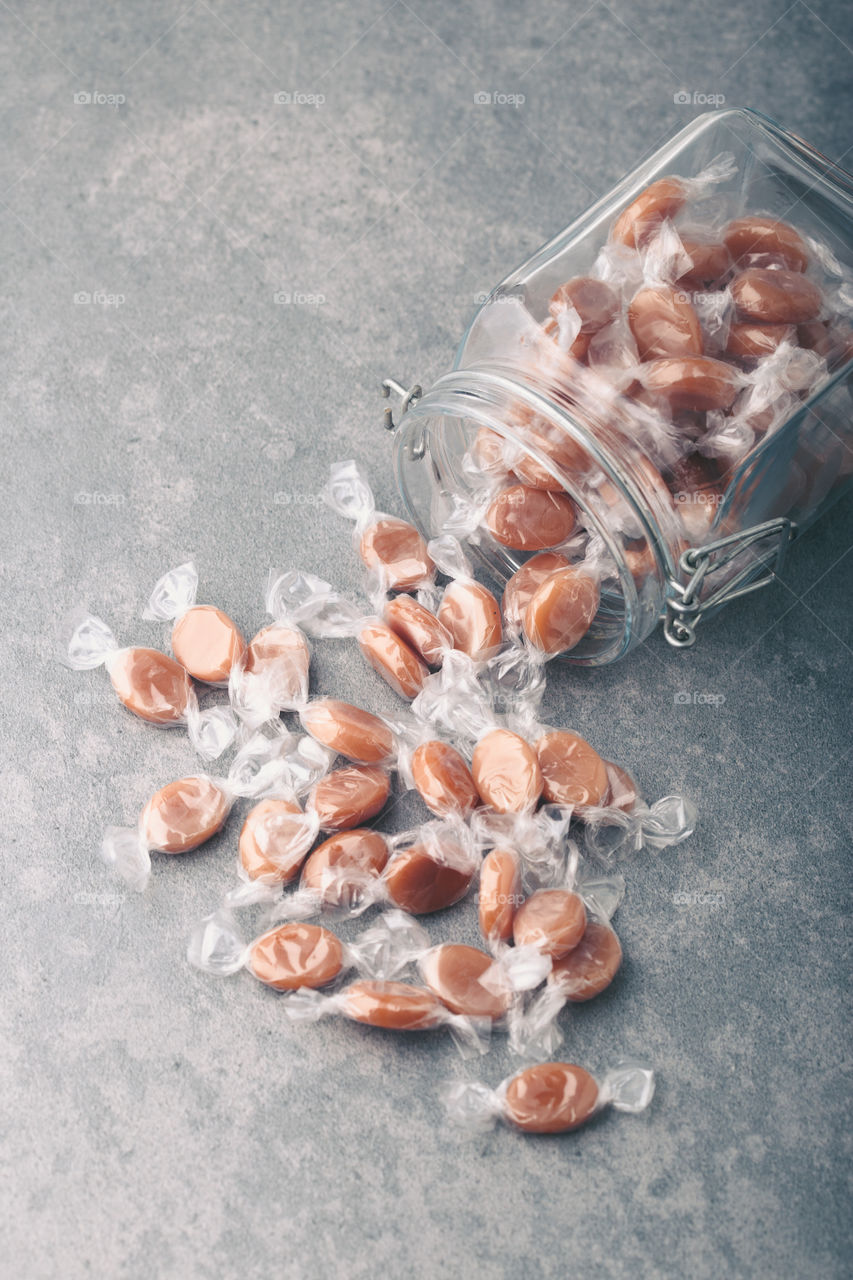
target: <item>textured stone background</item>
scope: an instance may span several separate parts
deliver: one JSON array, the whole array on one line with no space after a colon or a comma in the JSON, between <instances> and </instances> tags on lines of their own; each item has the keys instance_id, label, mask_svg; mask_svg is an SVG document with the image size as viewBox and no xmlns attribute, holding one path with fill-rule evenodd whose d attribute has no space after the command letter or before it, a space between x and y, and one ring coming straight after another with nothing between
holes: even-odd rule
<instances>
[{"instance_id":1,"label":"textured stone background","mask_svg":"<svg viewBox=\"0 0 853 1280\"><path fill-rule=\"evenodd\" d=\"M124 893L95 858L104 824L131 820L154 786L197 766L184 735L156 733L118 708L102 672L74 675L51 661L56 619L82 601L112 621L121 640L165 643L164 631L137 618L154 578L192 553L200 565L204 599L223 605L249 633L260 624L267 568L298 565L359 587L346 529L315 501L330 461L356 452L370 469L382 507L396 505L376 387L386 372L427 381L448 367L476 298L701 108L674 104L679 88L764 110L838 159L850 145L852 30L843 3L555 3L407 0L280 6L248 0L64 5L11 0L2 6L2 289L7 492L2 562L7 624L2 765L5 818L2 1271L18 1277L458 1276L842 1276L845 1245L845 925L849 870L850 503L839 506L793 553L780 584L710 622L694 652L671 653L659 637L609 671L553 673L548 711L636 770L650 797L683 787L699 804L702 824L689 845L633 865L619 923L628 962L617 986L567 1024L566 1055L602 1070L623 1052L645 1055L659 1070L658 1097L645 1118L607 1115L573 1138L533 1141L504 1130L473 1140L447 1128L436 1096L440 1081L472 1074L441 1035L405 1043L336 1023L288 1031L275 995L244 976L218 983L185 965L185 935L231 881L238 820L199 856L158 865L147 897ZM382 708L395 701L342 642L318 653L315 686ZM474 107L477 90L526 95L523 107ZM473 932L470 908L434 925L435 937ZM514 1066L499 1047L478 1069L494 1084ZM678 894L700 888L721 894L720 906L678 906ZM281 91L325 96L321 106L275 104ZM723 703L676 705L677 692L722 694ZM315 302L275 304L278 291L314 295ZM75 303L80 292L124 301Z\"/></svg>"}]
</instances>

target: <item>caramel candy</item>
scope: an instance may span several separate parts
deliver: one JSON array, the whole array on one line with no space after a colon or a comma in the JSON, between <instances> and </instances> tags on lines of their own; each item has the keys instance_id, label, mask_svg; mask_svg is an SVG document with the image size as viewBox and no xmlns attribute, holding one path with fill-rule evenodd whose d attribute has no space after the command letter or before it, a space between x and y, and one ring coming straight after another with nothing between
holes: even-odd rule
<instances>
[{"instance_id":1,"label":"caramel candy","mask_svg":"<svg viewBox=\"0 0 853 1280\"><path fill-rule=\"evenodd\" d=\"M418 843L396 855L386 868L385 883L390 898L397 907L412 914L428 914L453 905L467 893L475 870L473 864L460 862L458 856L452 861L445 862L425 844Z\"/></svg>"},{"instance_id":2,"label":"caramel candy","mask_svg":"<svg viewBox=\"0 0 853 1280\"><path fill-rule=\"evenodd\" d=\"M682 245L691 262L690 267L676 280L680 286L689 290L701 290L720 283L731 267L731 256L725 244L681 236Z\"/></svg>"},{"instance_id":3,"label":"caramel candy","mask_svg":"<svg viewBox=\"0 0 853 1280\"><path fill-rule=\"evenodd\" d=\"M495 431L486 427L481 427L478 431L471 448L471 456L479 469L493 475L506 475L509 469L506 465L505 458L505 443L503 437Z\"/></svg>"},{"instance_id":4,"label":"caramel candy","mask_svg":"<svg viewBox=\"0 0 853 1280\"><path fill-rule=\"evenodd\" d=\"M490 851L481 864L479 890L479 922L482 935L489 941L507 942L512 936L513 922L516 911L522 900L521 875L517 856L513 850L497 848Z\"/></svg>"},{"instance_id":5,"label":"caramel candy","mask_svg":"<svg viewBox=\"0 0 853 1280\"><path fill-rule=\"evenodd\" d=\"M532 551L543 550L564 542L574 531L576 523L576 507L567 495L520 484L506 488L492 501L485 518L487 527L494 538L503 545L513 549Z\"/></svg>"},{"instance_id":6,"label":"caramel candy","mask_svg":"<svg viewBox=\"0 0 853 1280\"><path fill-rule=\"evenodd\" d=\"M663 221L674 217L684 205L686 198L684 183L676 177L664 177L652 183L626 207L616 221L611 232L611 239L635 248L640 248L656 233Z\"/></svg>"},{"instance_id":7,"label":"caramel candy","mask_svg":"<svg viewBox=\"0 0 853 1280\"><path fill-rule=\"evenodd\" d=\"M560 434L557 429L547 427L538 419L523 431L525 443L540 452L553 463L556 468L567 475L582 474L589 469L589 456L583 446L567 434ZM551 491L562 492L564 487L562 481L555 478L538 459L529 454L525 454L514 463L514 472L527 486Z\"/></svg>"},{"instance_id":8,"label":"caramel candy","mask_svg":"<svg viewBox=\"0 0 853 1280\"><path fill-rule=\"evenodd\" d=\"M390 627L383 623L368 623L359 631L358 644L363 656L373 669L402 697L412 699L422 690L424 680L429 673L426 666L417 655Z\"/></svg>"},{"instance_id":9,"label":"caramel candy","mask_svg":"<svg viewBox=\"0 0 853 1280\"><path fill-rule=\"evenodd\" d=\"M241 865L250 879L272 879L287 883L295 877L313 841L313 832L298 803L282 798L267 798L254 805L247 815L240 835L238 848Z\"/></svg>"},{"instance_id":10,"label":"caramel candy","mask_svg":"<svg viewBox=\"0 0 853 1280\"><path fill-rule=\"evenodd\" d=\"M607 806L619 809L627 813L632 812L640 800L640 796L636 783L629 773L611 761L605 761L608 780L608 790L606 798Z\"/></svg>"},{"instance_id":11,"label":"caramel candy","mask_svg":"<svg viewBox=\"0 0 853 1280\"><path fill-rule=\"evenodd\" d=\"M610 985L622 963L622 950L617 935L609 925L588 920L581 942L566 956L554 961L548 983L556 987L571 1003L584 1002L595 997Z\"/></svg>"},{"instance_id":12,"label":"caramel candy","mask_svg":"<svg viewBox=\"0 0 853 1280\"><path fill-rule=\"evenodd\" d=\"M811 280L796 271L752 267L742 272L732 281L731 290L736 307L742 317L770 324L796 324L813 320L819 315L822 305L822 293Z\"/></svg>"},{"instance_id":13,"label":"caramel candy","mask_svg":"<svg viewBox=\"0 0 853 1280\"><path fill-rule=\"evenodd\" d=\"M756 360L773 353L783 341L793 342L796 337L796 331L793 325L771 324L746 321L733 323L730 328L726 346L726 354L738 360Z\"/></svg>"},{"instance_id":14,"label":"caramel candy","mask_svg":"<svg viewBox=\"0 0 853 1280\"><path fill-rule=\"evenodd\" d=\"M669 472L668 485L674 497L677 511L691 541L700 542L705 539L713 526L724 499L724 485L715 462L697 453L692 453L674 463Z\"/></svg>"},{"instance_id":15,"label":"caramel candy","mask_svg":"<svg viewBox=\"0 0 853 1280\"><path fill-rule=\"evenodd\" d=\"M528 604L539 586L557 570L569 568L569 561L563 554L553 551L545 551L533 556L512 575L507 582L503 593L502 608L505 621L511 625L520 626Z\"/></svg>"},{"instance_id":16,"label":"caramel candy","mask_svg":"<svg viewBox=\"0 0 853 1280\"><path fill-rule=\"evenodd\" d=\"M558 1133L573 1130L584 1124L596 1112L599 1092L595 1079L581 1067L565 1063L546 1062L525 1069L512 1078L506 1090L504 1105L507 1120L521 1130L533 1133Z\"/></svg>"},{"instance_id":17,"label":"caramel candy","mask_svg":"<svg viewBox=\"0 0 853 1280\"><path fill-rule=\"evenodd\" d=\"M412 779L418 792L431 812L440 817L455 815L466 817L479 805L480 799L467 763L460 753L448 743L438 740L432 740L419 745L412 755L411 766Z\"/></svg>"},{"instance_id":18,"label":"caramel candy","mask_svg":"<svg viewBox=\"0 0 853 1280\"><path fill-rule=\"evenodd\" d=\"M640 361L646 361L673 356L701 355L703 351L702 333L698 317L689 300L681 293L667 286L640 289L627 308L628 323L637 345Z\"/></svg>"},{"instance_id":19,"label":"caramel candy","mask_svg":"<svg viewBox=\"0 0 853 1280\"><path fill-rule=\"evenodd\" d=\"M305 637L297 628L278 623L274 623L260 630L248 645L244 669L253 680L262 684L264 692L272 702L279 706L290 707L298 705L307 695L310 658L310 651Z\"/></svg>"},{"instance_id":20,"label":"caramel candy","mask_svg":"<svg viewBox=\"0 0 853 1280\"><path fill-rule=\"evenodd\" d=\"M740 388L740 378L736 370L724 362L705 356L663 358L645 364L643 380L647 392L665 397L672 412L705 412L716 409L725 410L730 408Z\"/></svg>"},{"instance_id":21,"label":"caramel candy","mask_svg":"<svg viewBox=\"0 0 853 1280\"><path fill-rule=\"evenodd\" d=\"M791 225L769 218L754 215L730 221L723 234L724 242L736 264L755 255L765 254L780 258L791 271L804 272L808 264L808 253L804 242L798 232Z\"/></svg>"},{"instance_id":22,"label":"caramel candy","mask_svg":"<svg viewBox=\"0 0 853 1280\"><path fill-rule=\"evenodd\" d=\"M420 970L425 984L451 1012L466 1016L496 1020L505 1014L511 1002L512 994L508 984L505 991L490 990L480 981L485 973L493 969L495 963L492 957L477 948L460 944L444 944L431 950L421 961Z\"/></svg>"},{"instance_id":23,"label":"caramel candy","mask_svg":"<svg viewBox=\"0 0 853 1280\"><path fill-rule=\"evenodd\" d=\"M181 723L185 720L192 695L189 675L179 663L157 650L146 648L121 649L108 663L110 680L119 699L127 709L148 722L164 725Z\"/></svg>"},{"instance_id":24,"label":"caramel candy","mask_svg":"<svg viewBox=\"0 0 853 1280\"><path fill-rule=\"evenodd\" d=\"M516 946L533 945L557 960L570 953L580 943L586 928L586 912L582 899L576 894L566 889L545 889L534 892L517 910L513 925L513 937Z\"/></svg>"},{"instance_id":25,"label":"caramel candy","mask_svg":"<svg viewBox=\"0 0 853 1280\"><path fill-rule=\"evenodd\" d=\"M619 299L610 286L604 282L591 277L576 277L561 285L549 301L549 313L556 318L567 305L573 307L580 317L582 334L593 334L616 318L619 308Z\"/></svg>"},{"instance_id":26,"label":"caramel candy","mask_svg":"<svg viewBox=\"0 0 853 1280\"><path fill-rule=\"evenodd\" d=\"M432 575L434 567L423 538L411 524L401 519L390 517L381 517L363 532L360 543L361 558L367 567L380 573L383 585L387 589L404 591L417 587Z\"/></svg>"},{"instance_id":27,"label":"caramel candy","mask_svg":"<svg viewBox=\"0 0 853 1280\"><path fill-rule=\"evenodd\" d=\"M477 790L483 802L499 813L528 811L535 807L542 792L543 779L535 751L523 738L507 729L500 728L488 732L475 746L472 761L472 773Z\"/></svg>"},{"instance_id":28,"label":"caramel candy","mask_svg":"<svg viewBox=\"0 0 853 1280\"><path fill-rule=\"evenodd\" d=\"M378 878L387 863L388 849L386 841L381 833L366 828L344 831L322 842L311 854L304 865L300 882L301 888L319 893L323 901L331 906L349 902L352 888L358 893L366 878Z\"/></svg>"},{"instance_id":29,"label":"caramel candy","mask_svg":"<svg viewBox=\"0 0 853 1280\"><path fill-rule=\"evenodd\" d=\"M591 341L594 334L590 332L579 332L571 344L564 346L562 342L561 327L557 318L553 316L542 324L543 333L556 344L564 354L579 362L585 361L588 354Z\"/></svg>"},{"instance_id":30,"label":"caramel candy","mask_svg":"<svg viewBox=\"0 0 853 1280\"><path fill-rule=\"evenodd\" d=\"M311 790L308 803L310 808L317 815L321 829L332 831L340 831L362 826L382 810L390 793L390 778L386 770L373 766L350 765L335 770L316 782Z\"/></svg>"},{"instance_id":31,"label":"caramel candy","mask_svg":"<svg viewBox=\"0 0 853 1280\"><path fill-rule=\"evenodd\" d=\"M497 601L487 588L473 581L457 580L450 583L446 589L438 613L439 620L450 634L454 648L466 653L476 661L485 661L497 652L502 642L502 627L500 611Z\"/></svg>"},{"instance_id":32,"label":"caramel candy","mask_svg":"<svg viewBox=\"0 0 853 1280\"><path fill-rule=\"evenodd\" d=\"M232 667L242 656L247 646L236 624L224 612L211 606L195 606L190 608L177 619L172 630L172 647L176 660L197 680L216 685L227 684Z\"/></svg>"},{"instance_id":33,"label":"caramel candy","mask_svg":"<svg viewBox=\"0 0 853 1280\"><path fill-rule=\"evenodd\" d=\"M543 777L543 793L547 802L580 807L602 805L607 794L609 782L605 763L589 743L575 733L565 730L555 730L545 734L536 742L536 751Z\"/></svg>"},{"instance_id":34,"label":"caramel candy","mask_svg":"<svg viewBox=\"0 0 853 1280\"><path fill-rule=\"evenodd\" d=\"M429 1029L439 1025L443 1019L443 1005L429 989L396 982L366 980L352 983L344 990L344 1014L355 1021L378 1028L401 1031Z\"/></svg>"},{"instance_id":35,"label":"caramel candy","mask_svg":"<svg viewBox=\"0 0 853 1280\"><path fill-rule=\"evenodd\" d=\"M523 622L525 635L532 645L549 655L565 652L575 647L587 633L598 610L600 599L599 587L595 580L585 573L569 567L555 572L549 576L536 588L525 609Z\"/></svg>"},{"instance_id":36,"label":"caramel candy","mask_svg":"<svg viewBox=\"0 0 853 1280\"><path fill-rule=\"evenodd\" d=\"M206 776L198 775L173 781L154 793L143 810L141 824L146 842L150 847L164 853L179 854L193 850L217 833L223 826L229 810L229 803L221 788Z\"/></svg>"},{"instance_id":37,"label":"caramel candy","mask_svg":"<svg viewBox=\"0 0 853 1280\"><path fill-rule=\"evenodd\" d=\"M376 716L356 706L327 697L310 703L301 712L302 722L307 732L319 742L356 763L379 764L389 759L394 750L394 737L389 727Z\"/></svg>"},{"instance_id":38,"label":"caramel candy","mask_svg":"<svg viewBox=\"0 0 853 1280\"><path fill-rule=\"evenodd\" d=\"M439 667L443 661L444 653L454 645L448 630L431 611L411 596L399 595L387 602L384 612L385 623L430 667Z\"/></svg>"},{"instance_id":39,"label":"caramel candy","mask_svg":"<svg viewBox=\"0 0 853 1280\"><path fill-rule=\"evenodd\" d=\"M277 927L258 938L251 946L248 961L248 968L260 981L277 990L293 990L303 988L320 988L334 980L344 968L343 949L338 938L328 930L318 925L305 923L287 923Z\"/></svg>"}]
</instances>

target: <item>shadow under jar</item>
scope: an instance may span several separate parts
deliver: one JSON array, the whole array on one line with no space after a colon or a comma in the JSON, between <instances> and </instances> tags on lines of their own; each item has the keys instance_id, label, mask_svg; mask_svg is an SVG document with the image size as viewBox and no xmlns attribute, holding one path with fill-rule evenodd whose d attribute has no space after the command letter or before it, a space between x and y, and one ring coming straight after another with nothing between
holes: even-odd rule
<instances>
[{"instance_id":1,"label":"shadow under jar","mask_svg":"<svg viewBox=\"0 0 853 1280\"><path fill-rule=\"evenodd\" d=\"M577 526L559 548L571 564L593 565L600 588L599 611L564 660L584 665L612 663L645 639L662 620L671 645L692 645L698 621L730 600L771 582L787 547L849 487L853 467L851 299L853 295L853 178L757 112L734 110L701 116L505 280L478 310L458 350L454 368L424 393L408 394L395 438L395 475L410 514L426 537L456 531L491 587L502 586L536 551L499 541L488 515L496 498L514 488L571 497Z\"/></svg>"}]
</instances>

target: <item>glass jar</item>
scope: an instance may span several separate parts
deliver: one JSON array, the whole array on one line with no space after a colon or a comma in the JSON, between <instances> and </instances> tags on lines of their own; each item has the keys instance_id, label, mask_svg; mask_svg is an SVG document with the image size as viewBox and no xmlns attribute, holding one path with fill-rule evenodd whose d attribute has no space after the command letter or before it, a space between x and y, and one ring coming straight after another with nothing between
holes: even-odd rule
<instances>
[{"instance_id":1,"label":"glass jar","mask_svg":"<svg viewBox=\"0 0 853 1280\"><path fill-rule=\"evenodd\" d=\"M811 525L848 486L853 469L850 308L853 297L853 180L816 151L756 112L729 110L703 115L686 128L497 287L478 310L459 348L454 368L427 390L407 393L396 430L395 463L398 485L414 521L427 536L456 531L490 585L503 584L529 557L529 550L495 534L489 512L496 495L520 485L519 501L528 502L531 488L572 498L579 532L560 549L571 564L594 551L600 579L600 607L586 635L563 657L584 666L613 662L643 641L662 619L668 641L677 647L694 643L696 623L723 603L771 582L790 541ZM676 365L685 337L679 314L644 329L637 293L669 289L669 306L687 305L700 322L699 357L687 334L688 366ZM560 286L590 276L607 285L619 308L595 315L595 302ZM757 216L795 226L794 237L749 227L748 244L732 230L732 220ZM777 287L768 325L746 291L746 274ZM796 291L820 289L820 312L805 322ZM710 384L691 360L709 358ZM724 244L725 266L706 263ZM680 198L670 200L673 176Z\"/></svg>"}]
</instances>

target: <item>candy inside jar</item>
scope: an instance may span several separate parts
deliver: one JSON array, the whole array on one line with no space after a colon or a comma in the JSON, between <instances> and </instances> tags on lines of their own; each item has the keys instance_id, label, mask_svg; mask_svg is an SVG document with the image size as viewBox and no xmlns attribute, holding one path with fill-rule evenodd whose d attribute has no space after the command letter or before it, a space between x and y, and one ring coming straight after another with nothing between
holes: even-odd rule
<instances>
[{"instance_id":1,"label":"candy inside jar","mask_svg":"<svg viewBox=\"0 0 853 1280\"><path fill-rule=\"evenodd\" d=\"M502 602L502 631L543 656L592 666L613 661L647 637L663 617L671 644L692 644L697 620L736 595L764 584L790 540L820 516L849 483L853 462L849 383L853 353L853 225L842 179L836 187L815 152L754 113L732 110L702 117L625 180L613 193L509 276L479 309L459 350L455 368L418 399L409 398L396 437L396 475L414 523L426 538L456 537L472 569L469 590L486 585ZM485 641L459 635L453 642L479 660ZM453 633L455 622L448 607L442 620ZM800 197L791 209L792 184Z\"/></svg>"}]
</instances>

